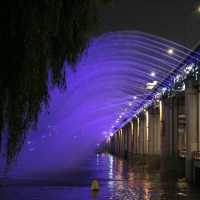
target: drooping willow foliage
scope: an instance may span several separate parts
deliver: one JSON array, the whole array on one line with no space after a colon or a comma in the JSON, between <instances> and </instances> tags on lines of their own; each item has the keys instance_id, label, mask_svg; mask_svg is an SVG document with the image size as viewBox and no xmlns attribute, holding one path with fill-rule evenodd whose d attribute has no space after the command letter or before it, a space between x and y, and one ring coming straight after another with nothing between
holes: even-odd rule
<instances>
[{"instance_id":1,"label":"drooping willow foliage","mask_svg":"<svg viewBox=\"0 0 200 200\"><path fill-rule=\"evenodd\" d=\"M51 81L54 86L65 87L65 75L63 67L63 63L65 59L71 64L75 64L79 56L87 44L89 38L96 25L96 0L8 0L1 2L0 11L1 30L0 33L1 63L0 70L0 127L1 139L4 132L8 133L7 154L8 162L12 161L19 151L23 143L27 129L37 123L38 115L41 110L42 104L48 104L48 88L49 74L51 74Z\"/></svg>"}]
</instances>

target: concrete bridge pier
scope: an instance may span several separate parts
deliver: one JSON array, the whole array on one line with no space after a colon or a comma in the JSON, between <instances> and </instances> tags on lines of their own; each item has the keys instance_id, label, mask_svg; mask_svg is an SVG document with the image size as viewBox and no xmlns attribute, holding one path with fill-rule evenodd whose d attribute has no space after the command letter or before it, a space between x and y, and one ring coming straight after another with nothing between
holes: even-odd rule
<instances>
[{"instance_id":1,"label":"concrete bridge pier","mask_svg":"<svg viewBox=\"0 0 200 200\"><path fill-rule=\"evenodd\" d=\"M192 80L188 80L186 81L185 100L186 120L186 127L187 141L186 146L187 144L187 148L186 161L185 159L186 165L186 177L189 181L193 181L193 167L192 165L193 161L192 154L193 152L198 150L198 105L198 93L196 88L195 88Z\"/></svg>"}]
</instances>

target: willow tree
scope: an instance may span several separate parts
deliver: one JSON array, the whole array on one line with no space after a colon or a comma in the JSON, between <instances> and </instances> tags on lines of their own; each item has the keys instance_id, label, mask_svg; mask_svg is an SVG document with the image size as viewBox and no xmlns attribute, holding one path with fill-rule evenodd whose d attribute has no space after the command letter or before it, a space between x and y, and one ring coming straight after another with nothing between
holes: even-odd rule
<instances>
[{"instance_id":1,"label":"willow tree","mask_svg":"<svg viewBox=\"0 0 200 200\"><path fill-rule=\"evenodd\" d=\"M65 59L71 64L75 64L79 56L86 46L89 38L96 25L96 0L13 0L1 1L0 14L1 25L0 38L1 57L0 76L0 128L1 138L4 133L8 134L7 153L8 161L11 161L18 153L24 141L26 132L29 128L37 123L39 113L43 104L47 105L49 97L48 92L48 85L49 79L55 87L65 87L65 73L63 67L63 63ZM49 78L49 74L52 76Z\"/></svg>"}]
</instances>

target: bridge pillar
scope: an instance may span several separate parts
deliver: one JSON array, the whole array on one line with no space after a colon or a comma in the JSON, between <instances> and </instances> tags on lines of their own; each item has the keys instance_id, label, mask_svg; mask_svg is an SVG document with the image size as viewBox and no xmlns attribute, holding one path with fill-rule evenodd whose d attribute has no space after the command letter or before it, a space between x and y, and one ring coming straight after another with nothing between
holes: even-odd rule
<instances>
[{"instance_id":1,"label":"bridge pillar","mask_svg":"<svg viewBox=\"0 0 200 200\"><path fill-rule=\"evenodd\" d=\"M172 129L172 100L169 98L165 98L167 99L163 99L160 103L160 120L161 126L160 124L161 136L161 153L162 157L168 157L172 155L172 141L171 139L173 134Z\"/></svg>"},{"instance_id":2,"label":"bridge pillar","mask_svg":"<svg viewBox=\"0 0 200 200\"><path fill-rule=\"evenodd\" d=\"M134 140L133 133L133 123L131 120L131 122L127 124L128 128L128 139L129 137L128 144L128 154L131 155L133 154L133 138Z\"/></svg>"},{"instance_id":3,"label":"bridge pillar","mask_svg":"<svg viewBox=\"0 0 200 200\"><path fill-rule=\"evenodd\" d=\"M186 109L185 107L186 113L186 127L187 141L187 145L186 164L186 178L190 181L192 181L192 152L197 150L198 142L198 118L198 104L197 99L198 101L197 94L197 90L194 88L192 80L187 80L186 84L185 97L185 103Z\"/></svg>"},{"instance_id":4,"label":"bridge pillar","mask_svg":"<svg viewBox=\"0 0 200 200\"><path fill-rule=\"evenodd\" d=\"M177 138L178 130L178 113L177 98L175 97L173 97L172 102L172 122L173 120L172 127L172 155L175 157L179 156L178 155L178 136Z\"/></svg>"},{"instance_id":5,"label":"bridge pillar","mask_svg":"<svg viewBox=\"0 0 200 200\"><path fill-rule=\"evenodd\" d=\"M144 134L145 126L144 128L145 124L144 115L143 112L140 117L139 130L139 154L143 155L144 153Z\"/></svg>"},{"instance_id":6,"label":"bridge pillar","mask_svg":"<svg viewBox=\"0 0 200 200\"><path fill-rule=\"evenodd\" d=\"M136 144L137 142L136 149L136 153L139 154L140 154L140 117L137 117L137 121L136 122L137 126L136 131Z\"/></svg>"},{"instance_id":7,"label":"bridge pillar","mask_svg":"<svg viewBox=\"0 0 200 200\"><path fill-rule=\"evenodd\" d=\"M198 117L198 123L197 121L198 125L198 143L197 150L200 151L200 77L198 80L198 114L197 119Z\"/></svg>"},{"instance_id":8,"label":"bridge pillar","mask_svg":"<svg viewBox=\"0 0 200 200\"><path fill-rule=\"evenodd\" d=\"M160 112L158 108L155 108L154 124L155 128L154 130L155 132L154 137L155 135L154 139L154 143L155 145L154 150L154 154L159 155L160 155L160 146L161 142L160 127L161 123L160 122L160 115L159 111Z\"/></svg>"},{"instance_id":9,"label":"bridge pillar","mask_svg":"<svg viewBox=\"0 0 200 200\"><path fill-rule=\"evenodd\" d=\"M149 110L149 154L153 155L154 154L154 150L155 144L154 145L155 139L154 139L155 137L155 132L154 128L155 130L154 123L154 110L155 109L151 108Z\"/></svg>"},{"instance_id":10,"label":"bridge pillar","mask_svg":"<svg viewBox=\"0 0 200 200\"><path fill-rule=\"evenodd\" d=\"M153 107L149 108L148 115L149 120L148 125L148 136L149 144L148 146L149 150L149 154L154 155L158 155L160 152L160 127L159 112L158 108L155 106L151 106Z\"/></svg>"},{"instance_id":11,"label":"bridge pillar","mask_svg":"<svg viewBox=\"0 0 200 200\"><path fill-rule=\"evenodd\" d=\"M149 154L149 111L145 111L144 115L145 113L144 124L144 152L145 154Z\"/></svg>"},{"instance_id":12,"label":"bridge pillar","mask_svg":"<svg viewBox=\"0 0 200 200\"><path fill-rule=\"evenodd\" d=\"M124 128L120 129L122 130L121 135L121 156L124 157L125 147L125 132Z\"/></svg>"},{"instance_id":13,"label":"bridge pillar","mask_svg":"<svg viewBox=\"0 0 200 200\"><path fill-rule=\"evenodd\" d=\"M135 119L132 121L133 125L133 154L137 154L137 119Z\"/></svg>"}]
</instances>

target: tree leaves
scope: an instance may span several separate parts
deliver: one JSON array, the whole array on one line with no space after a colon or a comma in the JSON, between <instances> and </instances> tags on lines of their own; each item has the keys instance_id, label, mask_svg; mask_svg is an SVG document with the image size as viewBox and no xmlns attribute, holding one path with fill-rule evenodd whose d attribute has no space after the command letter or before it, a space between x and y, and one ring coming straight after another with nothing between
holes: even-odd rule
<instances>
[{"instance_id":1,"label":"tree leaves","mask_svg":"<svg viewBox=\"0 0 200 200\"><path fill-rule=\"evenodd\" d=\"M63 63L65 59L74 66L80 55L86 46L89 39L96 25L96 5L94 0L42 0L38 1L32 0L26 0L14 1L8 0L1 3L0 12L1 28L0 37L1 47L0 88L0 134L5 128L8 135L8 139L7 154L8 162L12 161L20 150L25 138L26 131L32 126L37 123L38 115L40 113L42 104L48 104L49 97L48 92L48 75L51 70L51 81L54 86L65 87L65 73L63 67Z\"/></svg>"}]
</instances>

